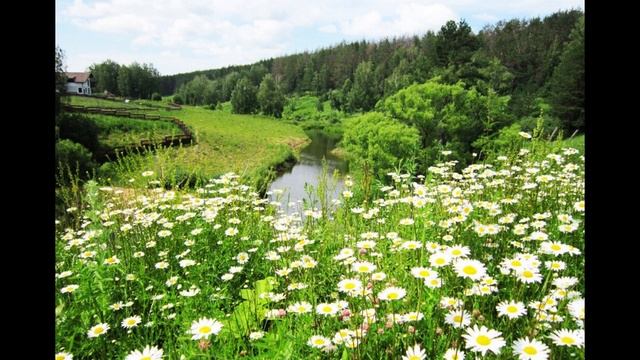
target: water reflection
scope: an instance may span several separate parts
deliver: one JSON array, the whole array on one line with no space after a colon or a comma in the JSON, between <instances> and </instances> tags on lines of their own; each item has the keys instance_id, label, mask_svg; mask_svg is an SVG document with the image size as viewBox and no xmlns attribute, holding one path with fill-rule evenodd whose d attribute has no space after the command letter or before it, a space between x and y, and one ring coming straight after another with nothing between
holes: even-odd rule
<instances>
[{"instance_id":1,"label":"water reflection","mask_svg":"<svg viewBox=\"0 0 640 360\"><path fill-rule=\"evenodd\" d=\"M329 153L336 147L336 140L330 138L320 131L315 131L308 134L311 139L311 143L301 151L299 162L272 182L268 190L271 191L278 189L284 190L284 193L280 195L272 194L269 196L270 200L275 200L279 198L286 213L290 214L297 211L299 212L303 209L302 202L304 198L308 200L308 195L305 189L305 184L309 184L315 188L322 174L322 161L324 157L327 163L329 175L333 174L334 170L338 170L342 176L347 170L346 162ZM343 186L343 182L340 178L329 200L338 198Z\"/></svg>"}]
</instances>

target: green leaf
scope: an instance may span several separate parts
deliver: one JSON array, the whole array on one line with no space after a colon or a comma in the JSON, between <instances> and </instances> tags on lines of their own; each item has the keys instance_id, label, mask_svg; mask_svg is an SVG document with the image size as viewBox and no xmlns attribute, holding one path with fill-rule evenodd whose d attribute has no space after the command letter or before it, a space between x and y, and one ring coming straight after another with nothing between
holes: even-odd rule
<instances>
[{"instance_id":1,"label":"green leaf","mask_svg":"<svg viewBox=\"0 0 640 360\"><path fill-rule=\"evenodd\" d=\"M64 308L64 303L60 303L55 309L56 318L57 317L62 314L62 312Z\"/></svg>"}]
</instances>

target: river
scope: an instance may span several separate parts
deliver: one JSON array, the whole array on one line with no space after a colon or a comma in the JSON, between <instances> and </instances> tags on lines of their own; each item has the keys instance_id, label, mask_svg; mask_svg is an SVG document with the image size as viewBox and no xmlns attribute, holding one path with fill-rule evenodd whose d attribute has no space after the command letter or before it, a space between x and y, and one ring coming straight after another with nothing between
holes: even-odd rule
<instances>
[{"instance_id":1,"label":"river","mask_svg":"<svg viewBox=\"0 0 640 360\"><path fill-rule=\"evenodd\" d=\"M301 150L299 161L289 170L282 174L273 181L268 189L269 193L279 189L285 190L282 194L278 194L272 193L269 197L270 200L277 200L281 202L283 210L288 214L295 212L299 212L303 209L302 202L304 199L308 200L308 196L305 190L305 184L317 187L320 178L322 174L322 161L324 157L327 161L328 171L329 175L333 174L334 170L338 170L341 174L341 178L338 182L332 195L330 194L333 199L338 198L343 186L342 176L344 175L347 169L346 162L330 153L335 147L337 141L327 136L321 131L310 131L306 134L312 139L311 143Z\"/></svg>"}]
</instances>

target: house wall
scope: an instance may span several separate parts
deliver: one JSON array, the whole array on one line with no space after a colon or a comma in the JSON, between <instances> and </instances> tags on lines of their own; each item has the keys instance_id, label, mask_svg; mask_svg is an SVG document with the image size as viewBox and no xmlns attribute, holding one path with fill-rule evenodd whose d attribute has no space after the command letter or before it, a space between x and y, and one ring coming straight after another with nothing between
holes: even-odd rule
<instances>
[{"instance_id":1,"label":"house wall","mask_svg":"<svg viewBox=\"0 0 640 360\"><path fill-rule=\"evenodd\" d=\"M83 83L72 83L70 82L66 84L66 89L67 93L90 95L92 94L90 85L89 81L87 81Z\"/></svg>"}]
</instances>

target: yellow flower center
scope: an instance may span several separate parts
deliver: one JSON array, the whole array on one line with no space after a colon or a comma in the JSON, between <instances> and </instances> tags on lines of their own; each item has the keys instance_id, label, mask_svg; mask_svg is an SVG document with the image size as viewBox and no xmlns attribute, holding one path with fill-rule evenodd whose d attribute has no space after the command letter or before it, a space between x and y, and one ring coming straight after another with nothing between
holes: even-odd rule
<instances>
[{"instance_id":1,"label":"yellow flower center","mask_svg":"<svg viewBox=\"0 0 640 360\"><path fill-rule=\"evenodd\" d=\"M64 360L65 358L65 356L63 355L57 355L55 358L55 360Z\"/></svg>"},{"instance_id":2,"label":"yellow flower center","mask_svg":"<svg viewBox=\"0 0 640 360\"><path fill-rule=\"evenodd\" d=\"M136 321L133 319L129 319L128 321L127 319L127 324L130 325L135 325Z\"/></svg>"},{"instance_id":3,"label":"yellow flower center","mask_svg":"<svg viewBox=\"0 0 640 360\"><path fill-rule=\"evenodd\" d=\"M299 306L298 309L299 312L303 312L307 309L303 306Z\"/></svg>"},{"instance_id":4,"label":"yellow flower center","mask_svg":"<svg viewBox=\"0 0 640 360\"><path fill-rule=\"evenodd\" d=\"M354 283L347 283L346 285L345 283L345 288L349 290L355 289L355 287L356 287Z\"/></svg>"},{"instance_id":5,"label":"yellow flower center","mask_svg":"<svg viewBox=\"0 0 640 360\"><path fill-rule=\"evenodd\" d=\"M94 333L99 334L103 333L104 332L104 328L100 326L99 326L95 328Z\"/></svg>"},{"instance_id":6,"label":"yellow flower center","mask_svg":"<svg viewBox=\"0 0 640 360\"><path fill-rule=\"evenodd\" d=\"M537 349L535 347L531 346L527 346L523 348L523 352L529 355L534 355L538 353Z\"/></svg>"},{"instance_id":7,"label":"yellow flower center","mask_svg":"<svg viewBox=\"0 0 640 360\"><path fill-rule=\"evenodd\" d=\"M410 355L408 358L408 360L421 360L420 356L416 355Z\"/></svg>"},{"instance_id":8,"label":"yellow flower center","mask_svg":"<svg viewBox=\"0 0 640 360\"><path fill-rule=\"evenodd\" d=\"M364 266L361 266L358 268L359 272L367 272L369 270L368 266L362 265Z\"/></svg>"},{"instance_id":9,"label":"yellow flower center","mask_svg":"<svg viewBox=\"0 0 640 360\"><path fill-rule=\"evenodd\" d=\"M427 270L421 270L419 273L420 276L423 277L428 277L430 274L431 273Z\"/></svg>"},{"instance_id":10,"label":"yellow flower center","mask_svg":"<svg viewBox=\"0 0 640 360\"><path fill-rule=\"evenodd\" d=\"M453 255L457 255L456 256L461 254L461 250L457 249L454 249L452 252Z\"/></svg>"},{"instance_id":11,"label":"yellow flower center","mask_svg":"<svg viewBox=\"0 0 640 360\"><path fill-rule=\"evenodd\" d=\"M149 356L147 355L142 357L138 360L151 360L153 359Z\"/></svg>"},{"instance_id":12,"label":"yellow flower center","mask_svg":"<svg viewBox=\"0 0 640 360\"><path fill-rule=\"evenodd\" d=\"M571 344L575 343L575 340L571 337L565 336L560 339L562 343L567 344Z\"/></svg>"},{"instance_id":13,"label":"yellow flower center","mask_svg":"<svg viewBox=\"0 0 640 360\"><path fill-rule=\"evenodd\" d=\"M323 307L323 312L328 313L329 313L333 310L332 309L330 306L327 306Z\"/></svg>"},{"instance_id":14,"label":"yellow flower center","mask_svg":"<svg viewBox=\"0 0 640 360\"><path fill-rule=\"evenodd\" d=\"M462 316L458 315L457 315L453 317L454 322L457 323L461 323L462 321Z\"/></svg>"},{"instance_id":15,"label":"yellow flower center","mask_svg":"<svg viewBox=\"0 0 640 360\"><path fill-rule=\"evenodd\" d=\"M532 272L527 270L528 271L524 271L523 274L524 277L529 278L533 277L533 273Z\"/></svg>"},{"instance_id":16,"label":"yellow flower center","mask_svg":"<svg viewBox=\"0 0 640 360\"><path fill-rule=\"evenodd\" d=\"M476 340L478 344L483 345L481 346L486 346L490 344L491 343L491 339L488 337L484 335L479 335Z\"/></svg>"},{"instance_id":17,"label":"yellow flower center","mask_svg":"<svg viewBox=\"0 0 640 360\"><path fill-rule=\"evenodd\" d=\"M322 345L326 342L322 339L315 339L314 342L317 345Z\"/></svg>"},{"instance_id":18,"label":"yellow flower center","mask_svg":"<svg viewBox=\"0 0 640 360\"><path fill-rule=\"evenodd\" d=\"M436 260L436 264L441 265L445 263L445 260L443 258L439 258Z\"/></svg>"},{"instance_id":19,"label":"yellow flower center","mask_svg":"<svg viewBox=\"0 0 640 360\"><path fill-rule=\"evenodd\" d=\"M212 331L211 327L207 326L202 326L201 328L200 326L199 333L202 334L207 334L212 332Z\"/></svg>"},{"instance_id":20,"label":"yellow flower center","mask_svg":"<svg viewBox=\"0 0 640 360\"><path fill-rule=\"evenodd\" d=\"M388 296L389 299L396 299L398 298L398 294L396 293L389 293Z\"/></svg>"},{"instance_id":21,"label":"yellow flower center","mask_svg":"<svg viewBox=\"0 0 640 360\"><path fill-rule=\"evenodd\" d=\"M515 260L511 262L511 265L515 267L518 267L522 265L522 263L520 261L516 260Z\"/></svg>"},{"instance_id":22,"label":"yellow flower center","mask_svg":"<svg viewBox=\"0 0 640 360\"><path fill-rule=\"evenodd\" d=\"M474 267L470 265L467 265L467 266L463 268L463 272L468 275L473 275L477 273L477 269Z\"/></svg>"},{"instance_id":23,"label":"yellow flower center","mask_svg":"<svg viewBox=\"0 0 640 360\"><path fill-rule=\"evenodd\" d=\"M551 249L555 251L559 251L561 248L561 246L557 244L553 244L552 246L551 244Z\"/></svg>"},{"instance_id":24,"label":"yellow flower center","mask_svg":"<svg viewBox=\"0 0 640 360\"><path fill-rule=\"evenodd\" d=\"M506 308L507 312L512 313L518 312L516 311L518 310L516 306L511 305Z\"/></svg>"}]
</instances>

